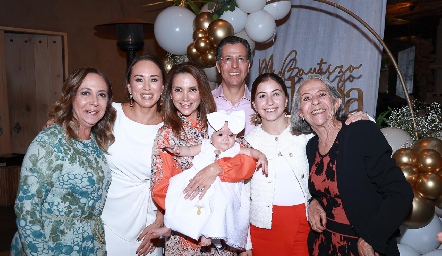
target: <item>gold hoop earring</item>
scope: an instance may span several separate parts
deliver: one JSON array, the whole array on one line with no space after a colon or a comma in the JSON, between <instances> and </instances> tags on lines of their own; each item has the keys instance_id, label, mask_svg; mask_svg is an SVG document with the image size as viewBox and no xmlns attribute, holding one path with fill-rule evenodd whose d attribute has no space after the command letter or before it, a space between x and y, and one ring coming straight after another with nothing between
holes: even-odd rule
<instances>
[{"instance_id":1,"label":"gold hoop earring","mask_svg":"<svg viewBox=\"0 0 442 256\"><path fill-rule=\"evenodd\" d=\"M130 95L130 99L129 106L132 107L133 107L133 97L131 93Z\"/></svg>"}]
</instances>

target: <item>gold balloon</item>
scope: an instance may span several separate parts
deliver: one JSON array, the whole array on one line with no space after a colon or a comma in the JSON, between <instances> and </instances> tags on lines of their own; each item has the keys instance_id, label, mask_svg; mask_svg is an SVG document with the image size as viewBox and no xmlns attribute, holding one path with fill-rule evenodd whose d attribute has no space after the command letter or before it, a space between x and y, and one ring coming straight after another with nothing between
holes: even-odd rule
<instances>
[{"instance_id":1,"label":"gold balloon","mask_svg":"<svg viewBox=\"0 0 442 256\"><path fill-rule=\"evenodd\" d=\"M418 168L419 172L434 172L438 171L438 169L442 168L442 156L436 151L432 149L422 149L418 154L416 158L416 167Z\"/></svg>"},{"instance_id":2,"label":"gold balloon","mask_svg":"<svg viewBox=\"0 0 442 256\"><path fill-rule=\"evenodd\" d=\"M202 54L208 51L211 47L211 45L208 37L199 37L201 38L197 38L194 43L194 46L197 51Z\"/></svg>"},{"instance_id":3,"label":"gold balloon","mask_svg":"<svg viewBox=\"0 0 442 256\"><path fill-rule=\"evenodd\" d=\"M419 153L421 150L426 149L432 149L436 151L441 155L442 155L442 140L436 138L428 137L430 138L425 138L417 140L413 145L412 148L415 152Z\"/></svg>"},{"instance_id":4,"label":"gold balloon","mask_svg":"<svg viewBox=\"0 0 442 256\"><path fill-rule=\"evenodd\" d=\"M416 167L411 166L413 165L405 164L398 165L401 169L406 179L412 187L413 186L414 186L419 177L419 173Z\"/></svg>"},{"instance_id":5,"label":"gold balloon","mask_svg":"<svg viewBox=\"0 0 442 256\"><path fill-rule=\"evenodd\" d=\"M406 148L402 148L397 150L396 151L392 156L395 160L397 165L406 164L414 165L416 161L417 154L411 149Z\"/></svg>"},{"instance_id":6,"label":"gold balloon","mask_svg":"<svg viewBox=\"0 0 442 256\"><path fill-rule=\"evenodd\" d=\"M422 173L419 177L416 183L416 188L420 195L425 198L430 199L435 199L439 198L442 194L442 177L435 173L428 172L426 173Z\"/></svg>"},{"instance_id":7,"label":"gold balloon","mask_svg":"<svg viewBox=\"0 0 442 256\"><path fill-rule=\"evenodd\" d=\"M193 33L193 40L195 40L201 37L207 37L208 35L206 30L201 28L200 29L196 29Z\"/></svg>"},{"instance_id":8,"label":"gold balloon","mask_svg":"<svg viewBox=\"0 0 442 256\"><path fill-rule=\"evenodd\" d=\"M208 32L208 36L213 47L216 47L225 37L234 35L234 30L232 25L228 22L224 20L220 19L217 20L213 21L212 21L209 26L207 30Z\"/></svg>"},{"instance_id":9,"label":"gold balloon","mask_svg":"<svg viewBox=\"0 0 442 256\"><path fill-rule=\"evenodd\" d=\"M201 56L201 54L195 49L194 44L195 43L190 43L188 47L187 48L187 56L190 60L194 60L200 58Z\"/></svg>"},{"instance_id":10,"label":"gold balloon","mask_svg":"<svg viewBox=\"0 0 442 256\"><path fill-rule=\"evenodd\" d=\"M210 26L209 25L213 20L213 14L208 12L200 12L194 19L194 30L202 28L202 29L206 29Z\"/></svg>"},{"instance_id":11,"label":"gold balloon","mask_svg":"<svg viewBox=\"0 0 442 256\"><path fill-rule=\"evenodd\" d=\"M203 63L208 67L212 67L216 65L216 53L215 49L211 48L213 49L208 50L207 52L203 54L201 58Z\"/></svg>"},{"instance_id":12,"label":"gold balloon","mask_svg":"<svg viewBox=\"0 0 442 256\"><path fill-rule=\"evenodd\" d=\"M412 204L412 208L409 214L406 218L402 224L407 227L412 228L420 228L426 225L431 221L433 217L435 212L435 208L433 202L429 200L424 198L419 194L417 190L413 188L414 198Z\"/></svg>"}]
</instances>

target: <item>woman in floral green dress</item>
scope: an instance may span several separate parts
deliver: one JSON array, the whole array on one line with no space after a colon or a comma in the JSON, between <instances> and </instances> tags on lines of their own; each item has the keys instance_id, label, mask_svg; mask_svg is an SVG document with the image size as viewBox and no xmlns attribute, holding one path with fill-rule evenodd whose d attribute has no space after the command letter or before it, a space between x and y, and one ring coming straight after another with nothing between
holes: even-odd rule
<instances>
[{"instance_id":1,"label":"woman in floral green dress","mask_svg":"<svg viewBox=\"0 0 442 256\"><path fill-rule=\"evenodd\" d=\"M112 130L116 114L111 104L112 100L112 89L109 81L104 74L93 68L83 68L75 71L66 81L63 86L61 99L55 102L48 115L57 123L39 133L29 147L22 165L18 195L15 204L18 231L13 239L11 247L11 255L105 255L104 235L101 215L110 182L110 172L104 155L107 149L114 141Z\"/></svg>"}]
</instances>

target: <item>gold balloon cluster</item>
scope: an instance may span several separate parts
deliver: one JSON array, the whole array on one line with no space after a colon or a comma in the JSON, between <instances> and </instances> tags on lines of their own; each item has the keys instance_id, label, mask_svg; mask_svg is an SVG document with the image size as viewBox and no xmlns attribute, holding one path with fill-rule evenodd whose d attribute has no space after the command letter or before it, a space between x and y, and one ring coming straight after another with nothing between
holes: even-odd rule
<instances>
[{"instance_id":1,"label":"gold balloon cluster","mask_svg":"<svg viewBox=\"0 0 442 256\"><path fill-rule=\"evenodd\" d=\"M195 62L199 64L204 67L211 67L215 66L216 62L216 48L220 41L226 37L234 35L234 31L233 27L230 23L226 21L221 19L213 20L213 14L208 12L202 12L195 16L194 23L194 27L193 38L194 42L189 44L187 48L187 56L190 60Z\"/></svg>"},{"instance_id":2,"label":"gold balloon cluster","mask_svg":"<svg viewBox=\"0 0 442 256\"><path fill-rule=\"evenodd\" d=\"M395 160L397 165L401 168L405 176L406 180L410 183L413 188L414 196L412 209L402 225L412 228L419 228L425 226L432 220L435 212L435 206L442 209L442 140L435 138L424 138L415 142L411 148L406 148L398 149L392 156Z\"/></svg>"}]
</instances>

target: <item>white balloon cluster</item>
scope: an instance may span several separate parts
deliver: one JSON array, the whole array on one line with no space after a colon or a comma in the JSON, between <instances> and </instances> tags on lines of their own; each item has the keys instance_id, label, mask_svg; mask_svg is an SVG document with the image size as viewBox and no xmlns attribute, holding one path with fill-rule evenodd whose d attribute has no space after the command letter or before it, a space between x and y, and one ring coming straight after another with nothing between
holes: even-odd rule
<instances>
[{"instance_id":1,"label":"white balloon cluster","mask_svg":"<svg viewBox=\"0 0 442 256\"><path fill-rule=\"evenodd\" d=\"M235 35L239 36L249 41L250 44L254 46L255 42L264 43L273 39L276 33L276 21L283 18L291 11L291 1L277 1L266 5L266 0L236 0L237 6L234 11L225 11L219 18L227 21L233 26ZM194 31L193 22L196 15L184 7L174 6L165 9L157 16L154 26L154 33L157 41L161 48L170 53L177 55L181 55L186 54L187 46L194 41L192 37ZM208 9L208 3L201 8L201 12L211 12Z\"/></svg>"},{"instance_id":2,"label":"white balloon cluster","mask_svg":"<svg viewBox=\"0 0 442 256\"><path fill-rule=\"evenodd\" d=\"M233 12L229 11L224 12L220 18L228 21L234 28L234 34L249 41L253 41L254 46L255 42L264 43L272 41L276 34L276 24L275 20L279 20L285 17L291 11L291 1L280 1L266 4L267 0L237 0L236 2L238 6Z\"/></svg>"}]
</instances>

